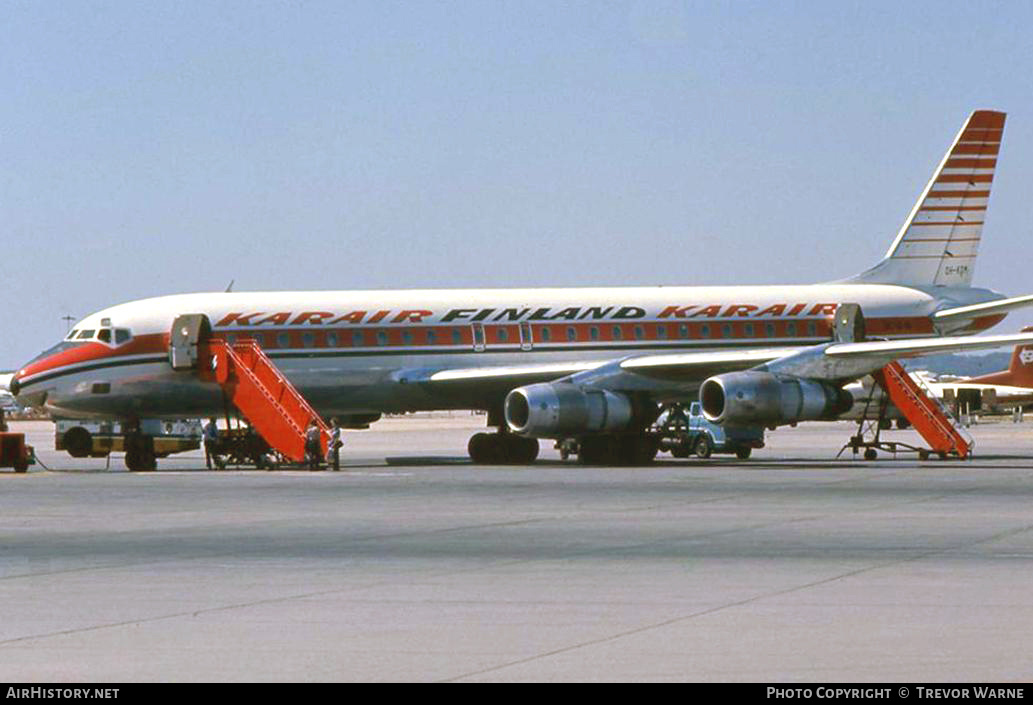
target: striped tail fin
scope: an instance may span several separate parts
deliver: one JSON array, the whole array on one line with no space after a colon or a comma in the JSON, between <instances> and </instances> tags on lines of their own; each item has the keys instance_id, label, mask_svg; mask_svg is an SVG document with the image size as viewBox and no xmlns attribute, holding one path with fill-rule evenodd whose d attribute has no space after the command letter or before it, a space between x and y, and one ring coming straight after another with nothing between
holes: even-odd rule
<instances>
[{"instance_id":1,"label":"striped tail fin","mask_svg":"<svg viewBox=\"0 0 1033 705\"><path fill-rule=\"evenodd\" d=\"M915 286L967 287L971 284L1005 121L1005 112L977 111L970 115L915 204L883 260L873 268L850 279L851 282L897 284Z\"/></svg>"}]
</instances>

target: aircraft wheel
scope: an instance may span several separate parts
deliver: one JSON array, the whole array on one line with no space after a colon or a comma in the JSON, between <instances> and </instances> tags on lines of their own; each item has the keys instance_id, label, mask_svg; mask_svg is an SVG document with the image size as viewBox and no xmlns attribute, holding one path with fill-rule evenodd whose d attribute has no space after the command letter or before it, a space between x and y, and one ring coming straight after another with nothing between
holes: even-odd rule
<instances>
[{"instance_id":1,"label":"aircraft wheel","mask_svg":"<svg viewBox=\"0 0 1033 705\"><path fill-rule=\"evenodd\" d=\"M534 438L505 434L507 435L497 434L504 451L504 462L510 464L532 464L538 456L540 448L538 440Z\"/></svg>"},{"instance_id":2,"label":"aircraft wheel","mask_svg":"<svg viewBox=\"0 0 1033 705\"><path fill-rule=\"evenodd\" d=\"M84 427L74 427L65 433L62 440L66 451L74 458L84 458L89 456L92 449L93 443L91 434Z\"/></svg>"},{"instance_id":3,"label":"aircraft wheel","mask_svg":"<svg viewBox=\"0 0 1033 705\"><path fill-rule=\"evenodd\" d=\"M705 433L698 438L695 448L696 456L702 459L706 459L711 456L713 448L709 435Z\"/></svg>"},{"instance_id":4,"label":"aircraft wheel","mask_svg":"<svg viewBox=\"0 0 1033 705\"><path fill-rule=\"evenodd\" d=\"M578 459L580 463L588 465L599 465L608 464L608 460L611 456L609 438L605 436L589 436L581 439L579 445Z\"/></svg>"},{"instance_id":5,"label":"aircraft wheel","mask_svg":"<svg viewBox=\"0 0 1033 705\"><path fill-rule=\"evenodd\" d=\"M618 444L620 465L638 466L651 464L657 455L659 448L658 439L645 435L621 437Z\"/></svg>"},{"instance_id":6,"label":"aircraft wheel","mask_svg":"<svg viewBox=\"0 0 1033 705\"><path fill-rule=\"evenodd\" d=\"M126 451L125 462L127 469L134 472L147 471L152 471L156 469L156 459L153 449L153 438L142 434L134 433L128 433L125 438Z\"/></svg>"},{"instance_id":7,"label":"aircraft wheel","mask_svg":"<svg viewBox=\"0 0 1033 705\"><path fill-rule=\"evenodd\" d=\"M744 460L749 459L752 452L752 448L748 446L739 446L736 450L736 455L738 459Z\"/></svg>"},{"instance_id":8,"label":"aircraft wheel","mask_svg":"<svg viewBox=\"0 0 1033 705\"><path fill-rule=\"evenodd\" d=\"M877 451L873 448L869 448L865 450L864 459L870 461L877 459Z\"/></svg>"},{"instance_id":9,"label":"aircraft wheel","mask_svg":"<svg viewBox=\"0 0 1033 705\"><path fill-rule=\"evenodd\" d=\"M474 463L481 464L492 464L498 461L496 459L499 454L497 446L492 435L484 432L480 432L472 436L468 444L468 452L471 459Z\"/></svg>"}]
</instances>

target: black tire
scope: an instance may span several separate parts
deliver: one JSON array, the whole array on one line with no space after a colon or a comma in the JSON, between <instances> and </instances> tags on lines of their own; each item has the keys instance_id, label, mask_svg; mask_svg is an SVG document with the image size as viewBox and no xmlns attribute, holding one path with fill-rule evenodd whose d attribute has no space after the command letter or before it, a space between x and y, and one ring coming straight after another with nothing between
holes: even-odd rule
<instances>
[{"instance_id":1,"label":"black tire","mask_svg":"<svg viewBox=\"0 0 1033 705\"><path fill-rule=\"evenodd\" d=\"M739 459L744 460L749 459L752 452L752 448L748 446L740 446L736 448L735 454Z\"/></svg>"},{"instance_id":2,"label":"black tire","mask_svg":"<svg viewBox=\"0 0 1033 705\"><path fill-rule=\"evenodd\" d=\"M870 461L877 459L877 451L873 448L866 448L864 455L864 459Z\"/></svg>"},{"instance_id":3,"label":"black tire","mask_svg":"<svg viewBox=\"0 0 1033 705\"><path fill-rule=\"evenodd\" d=\"M28 467L28 462L17 461L14 465L14 472L20 474L27 473Z\"/></svg>"},{"instance_id":4,"label":"black tire","mask_svg":"<svg viewBox=\"0 0 1033 705\"><path fill-rule=\"evenodd\" d=\"M580 439L579 444L578 459L581 464L590 465L603 465L607 464L611 456L609 438L604 436L590 436Z\"/></svg>"},{"instance_id":5,"label":"black tire","mask_svg":"<svg viewBox=\"0 0 1033 705\"><path fill-rule=\"evenodd\" d=\"M532 438L506 433L507 434L497 433L489 436L498 449L496 462L500 464L517 465L525 465L533 463L537 457L540 449L538 439Z\"/></svg>"},{"instance_id":6,"label":"black tire","mask_svg":"<svg viewBox=\"0 0 1033 705\"><path fill-rule=\"evenodd\" d=\"M653 436L645 435L627 436L620 440L620 458L621 464L629 466L643 466L652 464L659 450L659 440Z\"/></svg>"},{"instance_id":7,"label":"black tire","mask_svg":"<svg viewBox=\"0 0 1033 705\"><path fill-rule=\"evenodd\" d=\"M496 453L491 435L483 432L479 432L470 438L468 445L468 454L473 462L479 464L488 464L493 463Z\"/></svg>"},{"instance_id":8,"label":"black tire","mask_svg":"<svg viewBox=\"0 0 1033 705\"><path fill-rule=\"evenodd\" d=\"M62 439L64 448L69 455L75 458L85 458L91 455L93 447L93 443L92 436L89 431L82 427L74 427L66 431Z\"/></svg>"},{"instance_id":9,"label":"black tire","mask_svg":"<svg viewBox=\"0 0 1033 705\"><path fill-rule=\"evenodd\" d=\"M912 424L907 419L902 417L897 419L896 424L897 429L904 430L910 428Z\"/></svg>"},{"instance_id":10,"label":"black tire","mask_svg":"<svg viewBox=\"0 0 1033 705\"><path fill-rule=\"evenodd\" d=\"M713 451L713 444L708 434L703 433L696 442L694 450L696 455L701 459L706 459L710 457Z\"/></svg>"}]
</instances>

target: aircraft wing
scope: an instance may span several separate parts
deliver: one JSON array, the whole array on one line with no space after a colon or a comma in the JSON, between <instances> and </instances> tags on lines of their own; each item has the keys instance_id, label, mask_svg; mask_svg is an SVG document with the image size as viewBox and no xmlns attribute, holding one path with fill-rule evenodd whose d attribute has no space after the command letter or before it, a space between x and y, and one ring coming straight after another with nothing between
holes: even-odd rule
<instances>
[{"instance_id":1,"label":"aircraft wing","mask_svg":"<svg viewBox=\"0 0 1033 705\"><path fill-rule=\"evenodd\" d=\"M782 374L792 375L804 378L837 381L853 380L877 370L894 360L948 352L964 352L1033 343L1033 333L991 336L963 336L884 341L871 341L851 343L828 343L807 348L783 349L777 358L769 357L773 350L741 351L738 355L741 361L754 355L756 368ZM673 383L695 380L702 381L708 355L718 361L724 353L698 353L690 354L651 355L621 360L620 367L626 371L668 380ZM580 381L591 384L594 371L575 376ZM731 370L716 369L711 374Z\"/></svg>"},{"instance_id":2,"label":"aircraft wing","mask_svg":"<svg viewBox=\"0 0 1033 705\"><path fill-rule=\"evenodd\" d=\"M976 304L957 307L938 311L933 314L934 321L951 321L1005 313L1011 310L1029 306L1033 306L1033 295L1026 295Z\"/></svg>"},{"instance_id":3,"label":"aircraft wing","mask_svg":"<svg viewBox=\"0 0 1033 705\"><path fill-rule=\"evenodd\" d=\"M411 369L399 372L398 382L432 386L437 393L465 400L476 399L489 406L515 388L536 383L563 381L585 387L625 392L642 391L656 399L679 398L695 392L705 379L714 375L752 369L809 379L831 381L837 384L858 379L898 359L947 352L970 351L1033 343L1033 333L992 336L965 336L851 343L826 343L807 347L755 348L728 351L663 353L631 356L606 360L580 361L440 369Z\"/></svg>"},{"instance_id":4,"label":"aircraft wing","mask_svg":"<svg viewBox=\"0 0 1033 705\"><path fill-rule=\"evenodd\" d=\"M555 380L571 376L576 378L589 377L615 368L650 376L681 381L699 381L713 374L749 368L806 349L801 347L787 348L776 348L648 355L590 361L583 361L428 370L406 375L407 381L444 384L469 382L482 383L496 382L514 385Z\"/></svg>"}]
</instances>

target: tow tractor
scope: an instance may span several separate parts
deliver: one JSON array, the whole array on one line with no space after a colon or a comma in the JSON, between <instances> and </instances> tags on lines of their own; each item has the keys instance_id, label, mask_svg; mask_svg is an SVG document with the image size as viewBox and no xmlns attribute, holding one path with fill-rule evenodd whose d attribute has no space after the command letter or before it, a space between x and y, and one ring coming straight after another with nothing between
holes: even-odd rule
<instances>
[{"instance_id":1,"label":"tow tractor","mask_svg":"<svg viewBox=\"0 0 1033 705\"><path fill-rule=\"evenodd\" d=\"M26 473L30 465L35 463L34 451L32 447L25 444L25 433L5 432L0 432L0 467L13 467L16 473Z\"/></svg>"},{"instance_id":2,"label":"tow tractor","mask_svg":"<svg viewBox=\"0 0 1033 705\"><path fill-rule=\"evenodd\" d=\"M686 417L682 404L671 405L660 415L652 430L659 438L659 448L677 458L686 458L693 454L702 459L709 458L713 453L734 454L740 459L749 459L753 449L764 447L764 431L762 427L727 427L712 423L703 416L700 401L689 404L689 412Z\"/></svg>"}]
</instances>

